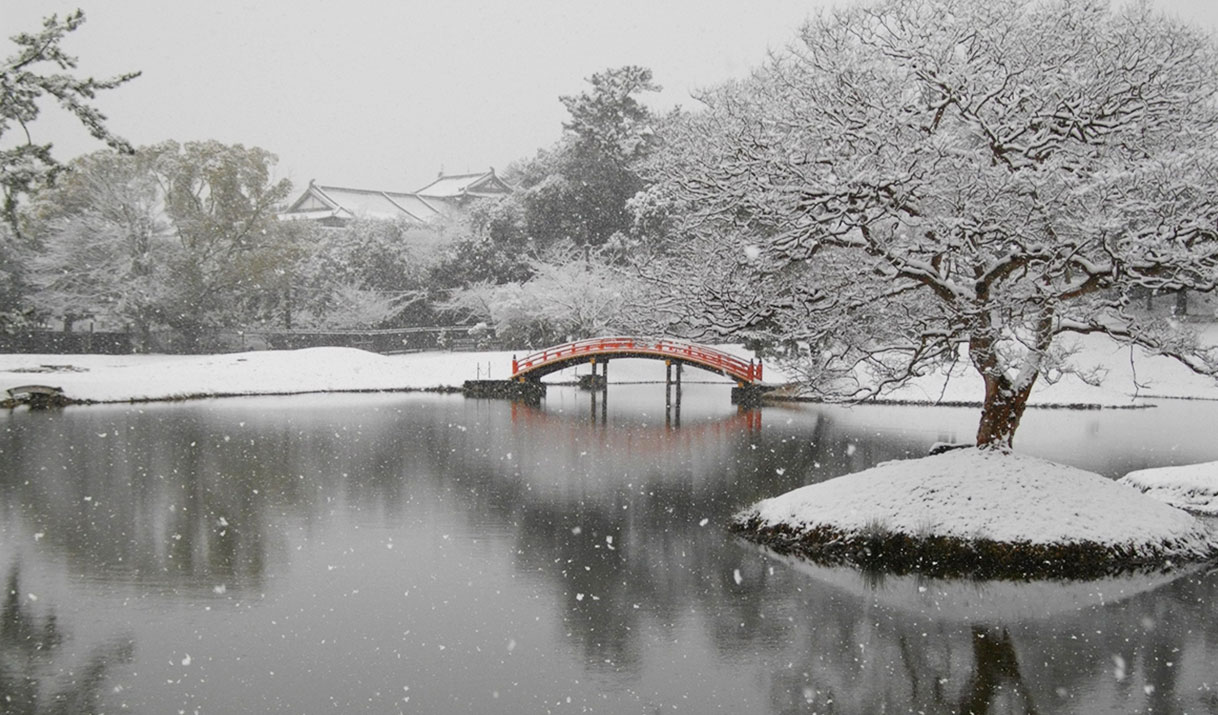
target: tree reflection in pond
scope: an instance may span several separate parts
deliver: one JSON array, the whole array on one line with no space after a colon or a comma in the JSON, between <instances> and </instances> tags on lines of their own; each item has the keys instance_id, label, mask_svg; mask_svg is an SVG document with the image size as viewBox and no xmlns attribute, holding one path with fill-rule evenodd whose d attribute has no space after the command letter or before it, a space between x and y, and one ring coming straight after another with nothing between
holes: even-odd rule
<instances>
[{"instance_id":1,"label":"tree reflection in pond","mask_svg":"<svg viewBox=\"0 0 1218 715\"><path fill-rule=\"evenodd\" d=\"M111 668L116 664L131 662L135 644L127 638L91 648L83 664L73 664L74 653L63 646L69 638L48 605L36 609L37 600L21 588L20 567L15 563L9 568L0 620L0 713L19 715L75 715L106 711L105 688Z\"/></svg>"},{"instance_id":2,"label":"tree reflection in pond","mask_svg":"<svg viewBox=\"0 0 1218 715\"><path fill-rule=\"evenodd\" d=\"M1060 609L1042 589L1007 595L966 585L955 604L912 609L884 595L903 584L883 579L855 587L804 571L729 536L722 527L734 511L758 499L890 459L913 456L976 425L970 411L853 411L815 406L765 407L760 416L736 412L722 392L699 404L692 386L679 428L665 426L662 391L651 404L620 389L609 403L607 424L590 420L585 396L556 389L541 409L441 396L335 396L69 409L61 413L9 413L0 432L0 553L21 553L43 596L86 642L106 642L110 631L128 633L126 652L105 645L112 679L124 657L122 701L138 711L312 711L324 707L352 712L531 712L568 709L602 711L865 712L904 711L1072 712L1214 710L1212 663L1218 661L1218 582L1203 571L1135 593L1107 583L1099 597L1059 590ZM1086 413L1087 423L1038 412L1037 419L1059 420L1050 432L1123 462L1147 461L1118 451L1123 435L1097 449L1085 440L1134 432L1154 436L1164 415ZM67 671L84 672L58 650L38 666L44 710ZM9 601L35 629L52 621L49 606ZM948 587L911 581L905 595L935 594ZM189 690L181 683L186 652L193 657ZM1020 446L1034 452L1045 447L1029 437ZM6 636L5 676L14 671Z\"/></svg>"}]
</instances>

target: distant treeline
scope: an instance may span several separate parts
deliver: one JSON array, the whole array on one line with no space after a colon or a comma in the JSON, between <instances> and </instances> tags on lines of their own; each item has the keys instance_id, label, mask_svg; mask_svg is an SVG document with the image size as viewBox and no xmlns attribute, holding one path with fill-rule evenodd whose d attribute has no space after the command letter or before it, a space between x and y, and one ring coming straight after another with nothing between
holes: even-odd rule
<instances>
[{"instance_id":1,"label":"distant treeline","mask_svg":"<svg viewBox=\"0 0 1218 715\"><path fill-rule=\"evenodd\" d=\"M174 331L156 331L143 336L127 331L91 331L69 332L45 329L31 329L0 333L0 353L45 354L127 354L137 352L184 354L271 349L297 349L328 346L352 347L383 354L437 350L466 351L501 348L491 331L471 329L468 325L438 327L372 330L346 330L318 331L310 330L250 331L218 330L187 340Z\"/></svg>"}]
</instances>

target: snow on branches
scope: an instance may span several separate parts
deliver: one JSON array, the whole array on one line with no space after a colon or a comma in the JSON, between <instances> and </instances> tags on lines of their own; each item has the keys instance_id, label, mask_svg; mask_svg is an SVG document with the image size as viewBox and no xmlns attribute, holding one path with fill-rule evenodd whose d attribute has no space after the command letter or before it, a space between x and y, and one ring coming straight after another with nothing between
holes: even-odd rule
<instances>
[{"instance_id":1,"label":"snow on branches","mask_svg":"<svg viewBox=\"0 0 1218 715\"><path fill-rule=\"evenodd\" d=\"M105 127L106 116L90 104L99 90L113 89L139 76L139 71L108 79L80 78L69 72L77 68L77 59L60 48L63 38L85 22L84 12L77 10L62 18L52 15L45 19L40 32L15 34L11 39L17 51L0 62L0 133L4 148L0 150L0 185L4 192L4 219L14 226L18 196L36 191L49 184L62 167L51 155L51 144L37 144L29 127L40 114L40 99L49 97L77 118L89 133L115 150L130 153L132 146ZM20 135L16 140L11 135L15 128Z\"/></svg>"},{"instance_id":2,"label":"snow on branches","mask_svg":"<svg viewBox=\"0 0 1218 715\"><path fill-rule=\"evenodd\" d=\"M669 124L664 148L650 165L652 202L678 207L679 250L667 265L674 300L698 308L681 319L688 328L765 337L798 353L811 389L859 400L959 357L961 347L986 382L986 397L978 442L1009 444L1037 377L1065 369L1054 341L1065 332L1101 332L1183 360L1196 371L1218 373L1218 355L1131 309L1131 298L1140 291L1212 291L1218 284L1218 106L1218 57L1209 37L1135 4L1114 12L1101 0L886 0L821 15L807 24L792 47L776 54L750 78L704 92L705 109Z\"/></svg>"}]
</instances>

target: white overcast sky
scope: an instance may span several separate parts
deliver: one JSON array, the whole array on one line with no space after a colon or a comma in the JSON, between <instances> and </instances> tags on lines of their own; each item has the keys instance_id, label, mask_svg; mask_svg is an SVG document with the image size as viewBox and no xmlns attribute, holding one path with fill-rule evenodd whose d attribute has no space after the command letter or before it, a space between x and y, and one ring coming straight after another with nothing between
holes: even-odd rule
<instances>
[{"instance_id":1,"label":"white overcast sky","mask_svg":"<svg viewBox=\"0 0 1218 715\"><path fill-rule=\"evenodd\" d=\"M557 97L582 91L585 77L604 69L632 63L649 67L665 90L652 104L658 108L691 104L690 91L747 73L768 51L788 43L807 14L829 3L821 0L197 0L0 0L1 57L12 54L11 35L36 29L45 15L83 8L88 20L64 44L81 61L80 73L101 77L139 69L144 74L126 86L100 94L97 103L109 117L109 126L134 144L209 139L262 147L280 156L277 172L301 189L308 181L387 190L414 190L438 175L502 167L558 140L565 112ZM34 128L36 142L52 142L61 161L102 147L56 109L48 107ZM1154 5L1208 29L1218 28L1218 0L1153 0Z\"/></svg>"}]
</instances>

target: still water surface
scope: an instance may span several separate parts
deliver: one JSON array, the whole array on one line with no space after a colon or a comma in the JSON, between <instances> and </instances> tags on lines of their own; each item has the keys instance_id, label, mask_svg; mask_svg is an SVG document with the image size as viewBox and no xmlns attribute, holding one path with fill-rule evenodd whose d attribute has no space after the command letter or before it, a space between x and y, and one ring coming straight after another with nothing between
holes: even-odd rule
<instances>
[{"instance_id":1,"label":"still water surface","mask_svg":"<svg viewBox=\"0 0 1218 715\"><path fill-rule=\"evenodd\" d=\"M968 439L977 411L954 408L779 406L738 413L723 386L687 385L679 425L666 420L662 386L614 386L607 411L573 389L553 388L542 408L434 395L309 396L11 412L0 415L0 564L6 584L0 633L0 713L177 712L563 713L1218 712L1218 572L1202 569L1174 579L1133 579L1084 584L976 584L864 578L850 571L818 569L772 557L724 533L727 517L753 501L893 458L921 456L933 442ZM1020 431L1019 450L1115 476L1145 466L1218 460L1213 431L1218 404L1170 401L1153 410L1031 411Z\"/></svg>"}]
</instances>

